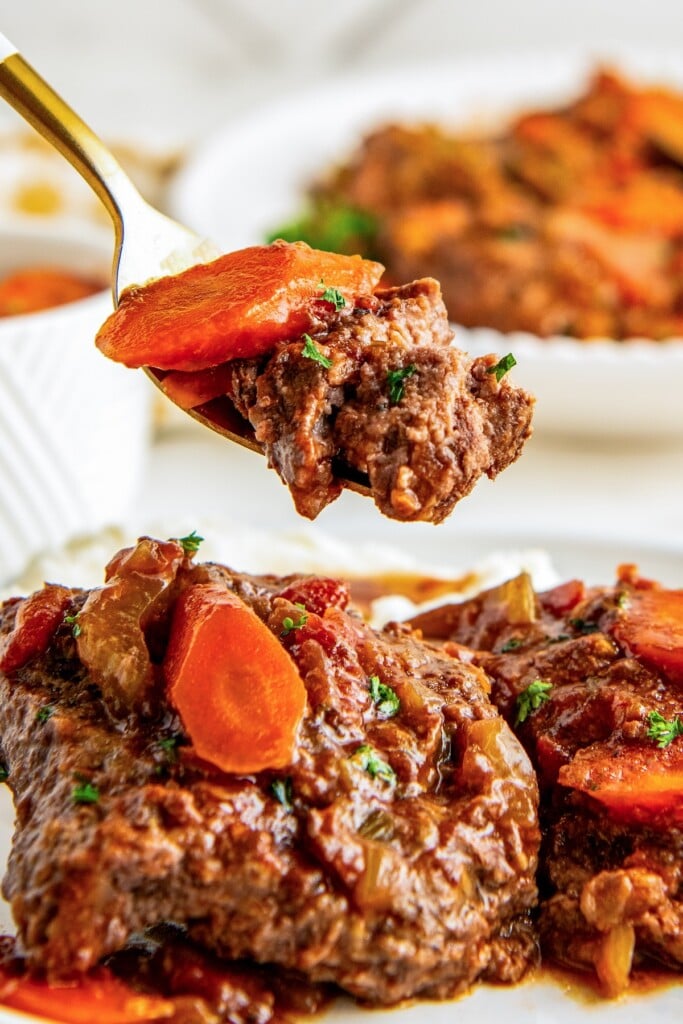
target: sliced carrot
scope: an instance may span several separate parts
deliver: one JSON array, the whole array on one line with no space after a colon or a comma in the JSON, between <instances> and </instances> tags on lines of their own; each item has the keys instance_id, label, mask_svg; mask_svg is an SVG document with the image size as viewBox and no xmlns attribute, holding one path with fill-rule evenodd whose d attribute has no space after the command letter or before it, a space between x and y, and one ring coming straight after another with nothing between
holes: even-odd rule
<instances>
[{"instance_id":1,"label":"sliced carrot","mask_svg":"<svg viewBox=\"0 0 683 1024\"><path fill-rule=\"evenodd\" d=\"M38 654L44 653L57 628L64 620L64 616L72 595L70 590L63 586L48 584L41 590L29 596L20 604L13 629L0 642L0 670L8 672L17 670Z\"/></svg>"},{"instance_id":2,"label":"sliced carrot","mask_svg":"<svg viewBox=\"0 0 683 1024\"><path fill-rule=\"evenodd\" d=\"M235 358L256 356L271 350L279 340L301 336L318 320L315 308L326 288L336 288L348 302L373 292L383 271L382 265L354 256L346 256L314 250L304 243L278 242L268 246L256 246L224 255L211 263L198 265L178 275L157 279L143 286L124 291L119 307L101 328L95 341L104 354L133 368L148 365L162 369L187 370L204 369Z\"/></svg>"},{"instance_id":3,"label":"sliced carrot","mask_svg":"<svg viewBox=\"0 0 683 1024\"><path fill-rule=\"evenodd\" d=\"M175 608L164 670L170 698L177 709L197 755L225 771L242 774L286 767L293 761L298 730L306 705L306 690L295 664L272 632L240 598L217 582L191 586L179 599Z\"/></svg>"},{"instance_id":4,"label":"sliced carrot","mask_svg":"<svg viewBox=\"0 0 683 1024\"><path fill-rule=\"evenodd\" d=\"M233 370L230 363L225 363L202 370L192 371L171 371L163 379L161 383L162 390L174 403L185 409L192 409L222 395L230 394L232 386Z\"/></svg>"},{"instance_id":5,"label":"sliced carrot","mask_svg":"<svg viewBox=\"0 0 683 1024\"><path fill-rule=\"evenodd\" d=\"M615 639L630 653L662 672L673 682L683 685L683 590L651 589L638 589L630 593L627 604L610 630Z\"/></svg>"},{"instance_id":6,"label":"sliced carrot","mask_svg":"<svg viewBox=\"0 0 683 1024\"><path fill-rule=\"evenodd\" d=\"M167 1019L173 1016L175 1008L172 1001L161 997L139 994L105 970L101 970L94 976L85 976L71 984L54 984L21 976L7 976L0 972L0 1004L51 1020L73 1024L129 1024Z\"/></svg>"},{"instance_id":7,"label":"sliced carrot","mask_svg":"<svg viewBox=\"0 0 683 1024\"><path fill-rule=\"evenodd\" d=\"M614 816L627 820L645 822L658 820L665 821L672 825L683 825L683 743L676 739L668 748L658 749L653 740L652 745L628 745L615 749L600 747L581 752L571 762L560 769L558 779L560 784L586 793L609 809Z\"/></svg>"}]
</instances>

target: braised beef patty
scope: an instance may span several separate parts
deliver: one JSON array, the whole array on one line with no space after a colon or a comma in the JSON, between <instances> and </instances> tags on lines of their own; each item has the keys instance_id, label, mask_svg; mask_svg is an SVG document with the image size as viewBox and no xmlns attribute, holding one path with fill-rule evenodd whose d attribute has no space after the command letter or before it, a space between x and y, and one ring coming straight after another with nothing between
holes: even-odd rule
<instances>
[{"instance_id":1,"label":"braised beef patty","mask_svg":"<svg viewBox=\"0 0 683 1024\"><path fill-rule=\"evenodd\" d=\"M193 565L179 545L145 540L110 562L105 589L88 593L58 590L59 623L29 659L16 637L29 603L12 601L1 610L5 672L0 675L0 735L17 811L17 824L4 885L29 965L56 977L86 970L139 933L166 921L184 926L193 940L222 956L276 964L317 981L332 981L365 1000L388 1003L419 993L445 997L481 978L514 982L535 959L535 945L526 917L536 898L537 786L525 753L488 698L488 681L483 671L419 640L408 627L392 626L378 634L346 608L346 586L315 577L250 577L217 566ZM197 759L164 690L162 663L177 597L207 580L239 595L285 646L304 681L308 702L292 762L285 770L242 777L226 774ZM377 699L379 680L397 699ZM144 687L133 700L130 679Z\"/></svg>"},{"instance_id":2,"label":"braised beef patty","mask_svg":"<svg viewBox=\"0 0 683 1024\"><path fill-rule=\"evenodd\" d=\"M280 343L267 359L236 361L231 399L252 425L273 466L290 489L299 513L312 519L342 491L336 471L340 464L367 475L376 505L386 515L394 519L441 522L483 474L493 478L518 457L531 432L532 398L495 373L496 357L472 359L452 345L453 336L437 282L427 279L376 293L360 307L340 309L310 337Z\"/></svg>"},{"instance_id":3,"label":"braised beef patty","mask_svg":"<svg viewBox=\"0 0 683 1024\"><path fill-rule=\"evenodd\" d=\"M683 824L679 785L683 740L674 738L682 730L680 680L670 678L629 644L626 621L644 594L669 594L631 577L627 567L617 586L588 589L575 580L537 596L525 575L459 605L444 606L412 620L428 636L458 642L475 649L474 659L492 679L492 698L514 728L533 761L541 787L543 839L539 875L541 908L539 924L544 954L573 967L595 970L606 992L613 994L626 987L632 967L648 960L683 970ZM669 636L659 652L657 635L645 634L655 656L675 662L676 646ZM666 630L666 611L658 616Z\"/></svg>"}]
</instances>

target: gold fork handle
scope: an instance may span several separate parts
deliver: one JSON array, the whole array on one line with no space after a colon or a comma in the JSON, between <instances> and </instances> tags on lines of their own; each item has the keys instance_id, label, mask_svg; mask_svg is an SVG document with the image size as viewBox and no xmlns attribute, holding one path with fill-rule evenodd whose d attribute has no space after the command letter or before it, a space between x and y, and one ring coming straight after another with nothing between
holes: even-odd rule
<instances>
[{"instance_id":1,"label":"gold fork handle","mask_svg":"<svg viewBox=\"0 0 683 1024\"><path fill-rule=\"evenodd\" d=\"M122 205L134 202L138 194L132 183L113 156L101 140L24 59L10 41L0 33L0 94L19 114L64 155L91 187L106 207L113 221L118 247L122 234Z\"/></svg>"}]
</instances>

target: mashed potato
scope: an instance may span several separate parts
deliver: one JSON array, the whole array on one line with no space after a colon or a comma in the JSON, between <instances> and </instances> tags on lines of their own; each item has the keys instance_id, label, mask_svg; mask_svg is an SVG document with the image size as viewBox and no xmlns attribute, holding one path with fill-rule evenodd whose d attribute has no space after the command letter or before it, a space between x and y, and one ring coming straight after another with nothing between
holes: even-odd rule
<instances>
[{"instance_id":1,"label":"mashed potato","mask_svg":"<svg viewBox=\"0 0 683 1024\"><path fill-rule=\"evenodd\" d=\"M348 543L311 529L292 532L263 531L224 521L220 523L202 521L192 524L164 522L149 523L148 534L158 537L184 536L194 530L203 537L199 556L202 561L218 561L245 572L284 574L293 572L322 573L347 577L402 576L428 577L453 581L453 590L440 595L436 600L419 604L402 595L388 593L371 602L371 623L379 627L390 620L402 620L434 604L466 599L481 590L495 585L525 570L529 572L537 589L544 589L559 581L548 556L540 549L495 551L475 565L426 563L407 551L373 542ZM32 592L46 581L91 588L103 582L103 567L117 550L136 541L137 532L131 528L114 527L72 542L60 550L38 557L14 583L0 592L0 598Z\"/></svg>"}]
</instances>

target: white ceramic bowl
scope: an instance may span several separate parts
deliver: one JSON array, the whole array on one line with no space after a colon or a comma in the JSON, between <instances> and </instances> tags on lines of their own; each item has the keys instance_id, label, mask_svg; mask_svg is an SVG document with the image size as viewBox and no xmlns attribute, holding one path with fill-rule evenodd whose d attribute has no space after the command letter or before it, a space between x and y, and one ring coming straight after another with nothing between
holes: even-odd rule
<instances>
[{"instance_id":1,"label":"white ceramic bowl","mask_svg":"<svg viewBox=\"0 0 683 1024\"><path fill-rule=\"evenodd\" d=\"M38 313L0 318L0 581L7 581L23 569L32 556L72 538L120 520L129 513L140 481L149 439L151 390L145 376L108 361L94 348L94 334L113 306L108 289L91 297ZM20 267L55 265L110 280L112 243L107 233L66 238L55 230L25 227L0 232L0 277Z\"/></svg>"}]
</instances>

